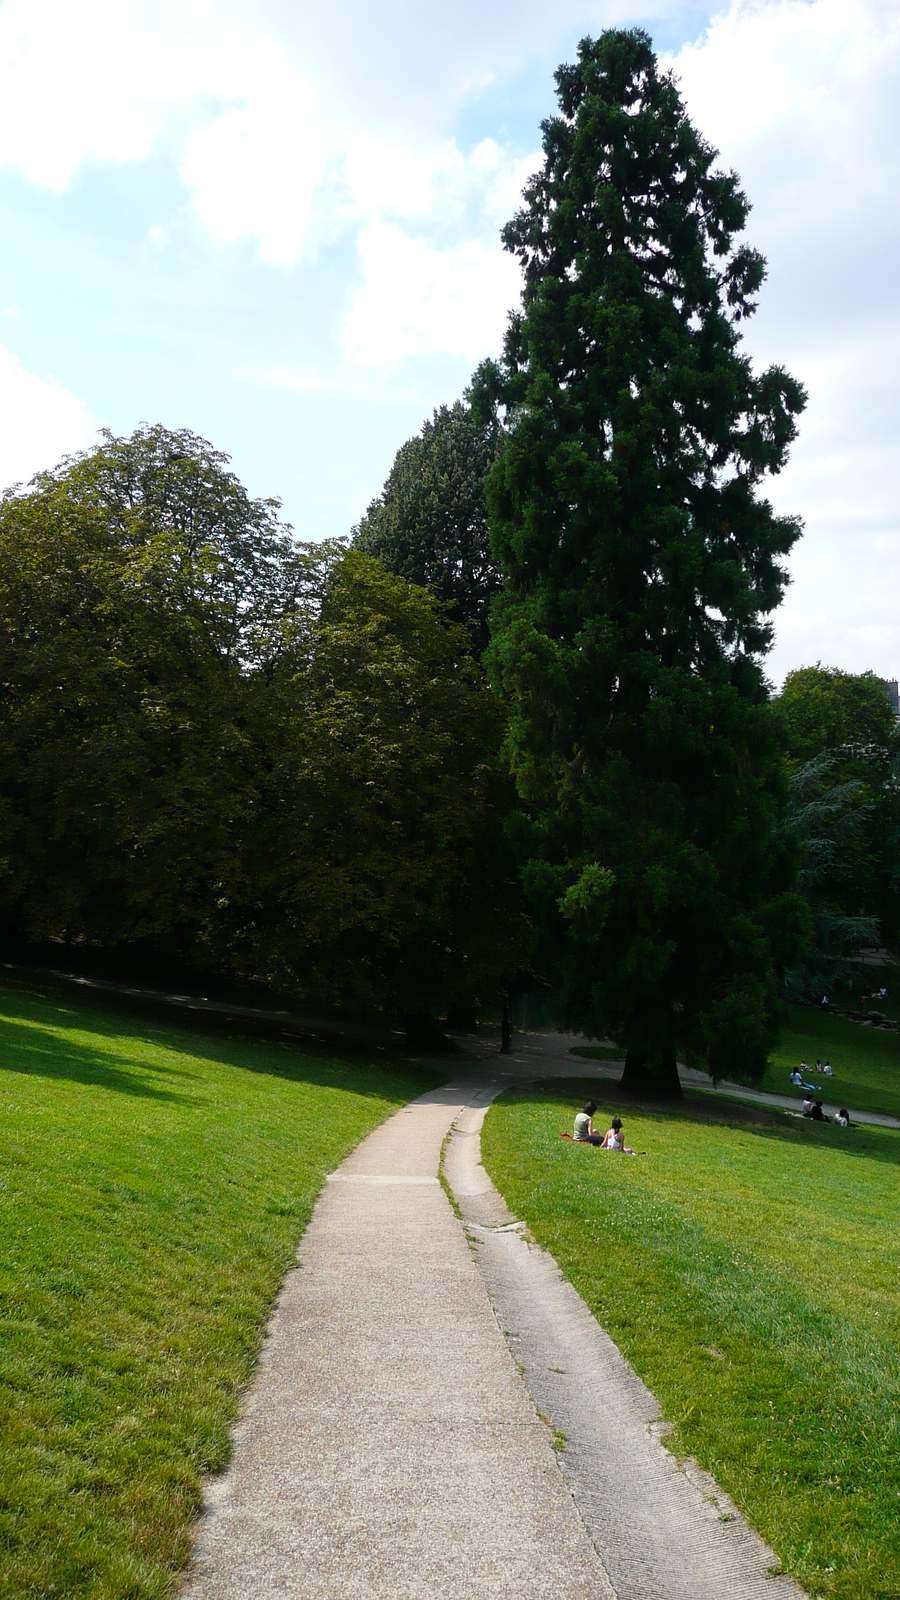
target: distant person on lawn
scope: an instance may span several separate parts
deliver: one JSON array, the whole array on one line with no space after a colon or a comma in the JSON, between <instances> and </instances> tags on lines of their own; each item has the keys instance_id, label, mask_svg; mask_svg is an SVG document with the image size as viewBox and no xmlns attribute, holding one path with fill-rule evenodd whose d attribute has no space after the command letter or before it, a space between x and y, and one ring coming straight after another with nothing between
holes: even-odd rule
<instances>
[{"instance_id":1,"label":"distant person on lawn","mask_svg":"<svg viewBox=\"0 0 900 1600\"><path fill-rule=\"evenodd\" d=\"M586 1103L583 1110L575 1115L573 1138L574 1142L587 1142L595 1146L601 1146L603 1141L600 1135L594 1131L592 1121L593 1116L597 1110L597 1104L591 1100Z\"/></svg>"},{"instance_id":2,"label":"distant person on lawn","mask_svg":"<svg viewBox=\"0 0 900 1600\"><path fill-rule=\"evenodd\" d=\"M818 1085L813 1085L804 1074L809 1074L809 1069L807 1064L804 1060L799 1069L795 1068L790 1075L790 1079L791 1083L813 1092L817 1090Z\"/></svg>"},{"instance_id":3,"label":"distant person on lawn","mask_svg":"<svg viewBox=\"0 0 900 1600\"><path fill-rule=\"evenodd\" d=\"M825 1116L821 1100L816 1100L809 1114L812 1120L823 1122L830 1120Z\"/></svg>"},{"instance_id":4,"label":"distant person on lawn","mask_svg":"<svg viewBox=\"0 0 900 1600\"><path fill-rule=\"evenodd\" d=\"M833 1119L835 1124L842 1128L849 1128L850 1124L850 1116L848 1108L840 1108Z\"/></svg>"}]
</instances>

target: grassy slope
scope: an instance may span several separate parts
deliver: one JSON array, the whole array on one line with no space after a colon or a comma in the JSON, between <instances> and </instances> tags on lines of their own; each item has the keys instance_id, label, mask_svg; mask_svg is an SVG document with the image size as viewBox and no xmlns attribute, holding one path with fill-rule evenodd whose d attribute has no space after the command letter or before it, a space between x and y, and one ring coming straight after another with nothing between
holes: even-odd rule
<instances>
[{"instance_id":1,"label":"grassy slope","mask_svg":"<svg viewBox=\"0 0 900 1600\"><path fill-rule=\"evenodd\" d=\"M435 1081L434 1073L310 1057L291 1044L196 1034L99 1012L52 986L0 986L0 1458L0 1595L6 1600L89 1597L93 1600L144 1600L170 1593L173 1573L188 1557L190 1523L200 1507L200 1478L227 1460L229 1423L252 1369L268 1312L327 1170L397 1105Z\"/></svg>"},{"instance_id":2,"label":"grassy slope","mask_svg":"<svg viewBox=\"0 0 900 1600\"><path fill-rule=\"evenodd\" d=\"M813 1067L817 1058L831 1061L835 1077L813 1077L810 1081L818 1083L828 1101L864 1109L877 1110L900 1116L900 1033L884 1031L826 1014L811 1007L790 1007L788 1020L761 1087L780 1093L796 1093L801 1100L803 1091L795 1091L787 1081L790 1069L804 1059Z\"/></svg>"},{"instance_id":3,"label":"grassy slope","mask_svg":"<svg viewBox=\"0 0 900 1600\"><path fill-rule=\"evenodd\" d=\"M625 1112L628 1141L648 1158L615 1157L559 1140L579 1100L604 1088L595 1082L523 1092L498 1103L487 1118L483 1139L484 1162L514 1211L524 1217L648 1384L675 1427L675 1447L697 1456L736 1500L808 1591L854 1600L900 1596L900 1460L898 1456L900 1205L900 1134L885 1130L839 1131L699 1098L682 1113Z\"/></svg>"},{"instance_id":4,"label":"grassy slope","mask_svg":"<svg viewBox=\"0 0 900 1600\"><path fill-rule=\"evenodd\" d=\"M805 1059L813 1068L816 1059L831 1060L834 1077L812 1077L809 1081L819 1084L825 1101L900 1116L900 1034L869 1027L826 1014L810 1006L791 1006L779 1042L760 1087L771 1092L796 1096L798 1108L805 1091L796 1089L787 1081L791 1068ZM621 1051L607 1046L579 1046L571 1053L596 1060L621 1060Z\"/></svg>"}]
</instances>

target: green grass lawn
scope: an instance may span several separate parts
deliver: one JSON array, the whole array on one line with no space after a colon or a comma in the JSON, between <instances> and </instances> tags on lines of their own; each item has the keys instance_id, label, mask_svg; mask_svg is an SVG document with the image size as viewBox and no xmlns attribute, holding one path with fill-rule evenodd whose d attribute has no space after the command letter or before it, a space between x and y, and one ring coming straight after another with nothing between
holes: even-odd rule
<instances>
[{"instance_id":1,"label":"green grass lawn","mask_svg":"<svg viewBox=\"0 0 900 1600\"><path fill-rule=\"evenodd\" d=\"M629 1143L647 1158L616 1156L559 1140L587 1095L602 1100L607 1087L594 1081L513 1092L490 1110L483 1133L484 1164L514 1212L525 1219L657 1397L674 1430L673 1447L695 1456L733 1497L807 1591L850 1600L895 1600L900 1594L900 1185L900 1132L799 1124L785 1114L693 1095L683 1111L621 1110ZM604 1111L616 1109L611 1087Z\"/></svg>"},{"instance_id":2,"label":"green grass lawn","mask_svg":"<svg viewBox=\"0 0 900 1600\"><path fill-rule=\"evenodd\" d=\"M793 1006L761 1087L780 1093L795 1094L800 1101L804 1091L795 1089L787 1082L790 1069L804 1059L813 1067L817 1059L830 1059L834 1072L834 1078L813 1077L809 1080L819 1084L827 1101L863 1109L882 1111L900 1117L900 1033L884 1031L833 1016L809 1006Z\"/></svg>"},{"instance_id":3,"label":"green grass lawn","mask_svg":"<svg viewBox=\"0 0 900 1600\"><path fill-rule=\"evenodd\" d=\"M295 1044L184 1030L101 1009L49 982L0 984L0 1595L5 1600L145 1600L173 1593L173 1576L189 1555L190 1526L201 1505L201 1479L228 1459L228 1430L255 1362L266 1319L326 1172L395 1107L439 1080L437 1074L407 1066L308 1055Z\"/></svg>"}]
</instances>

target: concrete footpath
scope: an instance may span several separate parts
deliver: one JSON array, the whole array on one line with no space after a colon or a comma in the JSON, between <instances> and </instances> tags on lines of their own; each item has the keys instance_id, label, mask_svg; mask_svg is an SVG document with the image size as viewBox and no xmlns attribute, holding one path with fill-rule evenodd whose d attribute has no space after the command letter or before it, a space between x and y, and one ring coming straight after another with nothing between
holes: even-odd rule
<instances>
[{"instance_id":1,"label":"concrete footpath","mask_svg":"<svg viewBox=\"0 0 900 1600\"><path fill-rule=\"evenodd\" d=\"M370 1135L327 1182L278 1302L227 1473L210 1485L184 1600L339 1600L722 1600L756 1600L800 1591L767 1575L774 1558L705 1477L681 1470L660 1444L657 1407L550 1259L526 1240L480 1166L479 1121L492 1098L525 1064L511 1061L501 1073L481 1070L419 1098ZM442 1144L455 1123L446 1163L466 1221L459 1221L437 1180Z\"/></svg>"}]
</instances>

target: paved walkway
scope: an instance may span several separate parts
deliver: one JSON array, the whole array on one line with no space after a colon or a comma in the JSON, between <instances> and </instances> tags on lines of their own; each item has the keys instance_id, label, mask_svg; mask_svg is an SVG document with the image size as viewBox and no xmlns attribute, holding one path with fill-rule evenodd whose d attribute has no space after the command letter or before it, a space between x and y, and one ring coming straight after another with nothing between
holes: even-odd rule
<instances>
[{"instance_id":1,"label":"paved walkway","mask_svg":"<svg viewBox=\"0 0 900 1600\"><path fill-rule=\"evenodd\" d=\"M246 1416L237 1431L232 1469L210 1491L194 1576L186 1591L191 1600L258 1600L286 1596L335 1600L613 1600L614 1594L557 1466L549 1437L505 1346L472 1252L437 1178L442 1141L470 1091L458 1085L432 1092L393 1117L360 1145L325 1188L277 1307Z\"/></svg>"},{"instance_id":2,"label":"paved walkway","mask_svg":"<svg viewBox=\"0 0 900 1600\"><path fill-rule=\"evenodd\" d=\"M327 1183L279 1301L227 1474L210 1486L186 1600L490 1600L757 1600L800 1591L766 1575L773 1556L724 1502L708 1479L680 1471L656 1438L656 1405L547 1256L525 1242L480 1166L479 1117L509 1077L528 1078L527 1064L512 1059L420 1097L369 1136ZM468 1237L437 1180L442 1142L455 1121L460 1125L448 1148L448 1170L467 1221ZM573 1442L558 1459L549 1424L563 1428Z\"/></svg>"}]
</instances>

